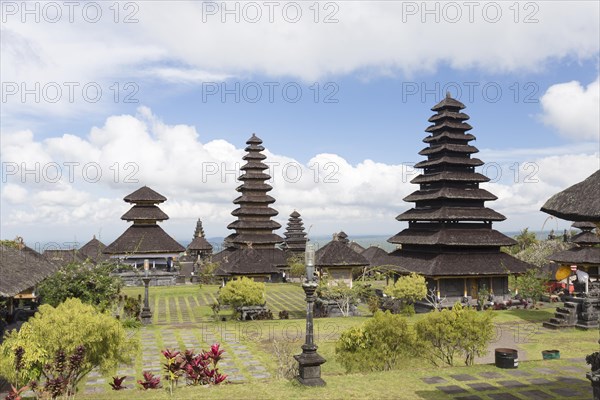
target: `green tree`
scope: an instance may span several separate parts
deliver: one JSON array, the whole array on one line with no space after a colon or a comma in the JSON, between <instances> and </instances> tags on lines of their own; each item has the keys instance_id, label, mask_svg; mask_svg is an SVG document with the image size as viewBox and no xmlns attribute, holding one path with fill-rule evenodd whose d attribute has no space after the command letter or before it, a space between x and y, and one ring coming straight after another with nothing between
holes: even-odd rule
<instances>
[{"instance_id":1,"label":"green tree","mask_svg":"<svg viewBox=\"0 0 600 400\"><path fill-rule=\"evenodd\" d=\"M458 302L450 311L446 309L439 312L430 313L416 323L415 327L418 338L424 343L425 349L423 353L434 365L439 365L439 362L450 365L454 365L455 355L464 355L465 364L472 365L475 357L483 355L494 334L494 327L492 321L493 314L489 312L478 312L472 309L463 308Z\"/></svg>"},{"instance_id":2,"label":"green tree","mask_svg":"<svg viewBox=\"0 0 600 400\"><path fill-rule=\"evenodd\" d=\"M102 310L108 309L111 304L115 301L122 287L122 282L119 277L111 276L111 272L116 268L113 264L104 263L93 266L86 263L71 263L61 268L54 274L43 281L38 287L42 302L51 305L55 307L69 298L77 298L86 303L92 304Z\"/></svg>"},{"instance_id":3,"label":"green tree","mask_svg":"<svg viewBox=\"0 0 600 400\"><path fill-rule=\"evenodd\" d=\"M0 346L0 375L12 382L22 378L16 375L15 367L15 352L20 346L24 351L21 362L27 374L25 381L38 380L42 374L44 366L51 363L58 351L62 351L67 354L73 354L79 346L84 346L85 354L80 374L74 379L75 385L96 366L103 372L113 372L120 363L130 364L139 346L137 339L128 338L125 330L119 321L107 314L99 311L92 305L82 303L79 299L69 299L55 308L47 304L41 306L35 316L24 323L19 331L12 331L6 335L4 342Z\"/></svg>"},{"instance_id":4,"label":"green tree","mask_svg":"<svg viewBox=\"0 0 600 400\"><path fill-rule=\"evenodd\" d=\"M214 274L219 267L221 265L217 262L205 262L200 265L198 272L199 282L202 284L208 284L215 283L216 278Z\"/></svg>"},{"instance_id":5,"label":"green tree","mask_svg":"<svg viewBox=\"0 0 600 400\"><path fill-rule=\"evenodd\" d=\"M289 273L291 277L299 278L305 274L306 269L303 256L298 254L290 256L287 260L287 264L290 268Z\"/></svg>"},{"instance_id":6,"label":"green tree","mask_svg":"<svg viewBox=\"0 0 600 400\"><path fill-rule=\"evenodd\" d=\"M518 235L514 237L518 244L509 248L509 253L514 254L527 248L537 243L538 241L535 233L528 230L528 228L524 228Z\"/></svg>"},{"instance_id":7,"label":"green tree","mask_svg":"<svg viewBox=\"0 0 600 400\"><path fill-rule=\"evenodd\" d=\"M552 254L559 251L564 250L570 247L570 243L565 242L561 239L549 240L537 241L524 249L512 254L517 258L540 268L548 262L548 257Z\"/></svg>"},{"instance_id":8,"label":"green tree","mask_svg":"<svg viewBox=\"0 0 600 400\"><path fill-rule=\"evenodd\" d=\"M337 360L343 365L347 372L357 371L361 372L374 371L384 371L393 369L404 359L417 353L419 348L415 332L404 317L386 312L377 311L372 318L360 326L351 328L342 333L336 344L335 352Z\"/></svg>"},{"instance_id":9,"label":"green tree","mask_svg":"<svg viewBox=\"0 0 600 400\"><path fill-rule=\"evenodd\" d=\"M344 317L349 316L353 306L357 304L361 292L363 287L358 285L351 287L342 281L330 281L326 279L321 279L317 292L317 296L322 299L334 301L337 305Z\"/></svg>"},{"instance_id":10,"label":"green tree","mask_svg":"<svg viewBox=\"0 0 600 400\"><path fill-rule=\"evenodd\" d=\"M541 299L543 295L548 294L549 290L548 284L550 277L549 273L544 272L539 268L531 268L523 274L517 277L515 285L519 292L519 293L523 298L532 300L534 307L538 301Z\"/></svg>"},{"instance_id":11,"label":"green tree","mask_svg":"<svg viewBox=\"0 0 600 400\"><path fill-rule=\"evenodd\" d=\"M227 283L224 287L220 289L218 297L219 303L233 306L234 311L237 307L261 305L265 303L265 287L264 283L256 282L248 277L241 277L240 279L232 280Z\"/></svg>"},{"instance_id":12,"label":"green tree","mask_svg":"<svg viewBox=\"0 0 600 400\"><path fill-rule=\"evenodd\" d=\"M408 275L401 276L393 285L388 285L384 290L386 295L402 300L401 309L405 314L410 315L414 314L414 303L417 301L425 298L427 294L427 287L425 278L423 276L413 272Z\"/></svg>"}]
</instances>

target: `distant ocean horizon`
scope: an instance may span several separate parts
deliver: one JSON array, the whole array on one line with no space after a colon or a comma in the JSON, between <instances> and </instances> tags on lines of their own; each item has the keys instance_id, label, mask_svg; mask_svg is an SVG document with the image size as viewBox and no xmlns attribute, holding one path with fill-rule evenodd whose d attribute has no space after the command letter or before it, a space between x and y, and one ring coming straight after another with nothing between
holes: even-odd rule
<instances>
[{"instance_id":1,"label":"distant ocean horizon","mask_svg":"<svg viewBox=\"0 0 600 400\"><path fill-rule=\"evenodd\" d=\"M355 235L349 236L349 240L358 244L365 248L372 246L377 246L389 252L395 250L396 246L397 245L387 242L387 239L395 235L397 233L389 233L391 234L379 235ZM311 236L310 241L316 244L318 248L331 241L333 235L321 235L319 236ZM213 252L220 252L224 237L211 237L206 240L213 245ZM547 238L549 231L530 231L535 233L538 240L542 240ZM512 238L520 234L520 231L507 231L502 233ZM185 248L191 242L188 240L186 241L179 241ZM556 232L557 236L563 232Z\"/></svg>"}]
</instances>

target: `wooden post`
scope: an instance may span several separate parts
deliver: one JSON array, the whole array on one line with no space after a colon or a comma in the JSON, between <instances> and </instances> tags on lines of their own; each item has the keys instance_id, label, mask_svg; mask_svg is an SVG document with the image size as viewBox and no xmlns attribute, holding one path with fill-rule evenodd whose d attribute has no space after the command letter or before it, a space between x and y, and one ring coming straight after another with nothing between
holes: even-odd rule
<instances>
[{"instance_id":1,"label":"wooden post","mask_svg":"<svg viewBox=\"0 0 600 400\"><path fill-rule=\"evenodd\" d=\"M436 295L438 299L441 298L440 293L440 289L439 278L437 278L436 281Z\"/></svg>"},{"instance_id":2,"label":"wooden post","mask_svg":"<svg viewBox=\"0 0 600 400\"><path fill-rule=\"evenodd\" d=\"M463 278L464 284L464 297L467 297L467 278Z\"/></svg>"}]
</instances>

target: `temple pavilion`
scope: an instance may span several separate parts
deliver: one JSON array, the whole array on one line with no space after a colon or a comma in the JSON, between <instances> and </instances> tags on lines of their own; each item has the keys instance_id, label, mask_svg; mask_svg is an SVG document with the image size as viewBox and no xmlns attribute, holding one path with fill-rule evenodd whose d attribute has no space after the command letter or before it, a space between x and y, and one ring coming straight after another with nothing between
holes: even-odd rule
<instances>
[{"instance_id":1,"label":"temple pavilion","mask_svg":"<svg viewBox=\"0 0 600 400\"><path fill-rule=\"evenodd\" d=\"M81 247L80 247L78 251L89 260L95 264L106 261L108 257L103 252L106 246L106 245L96 238L95 234L92 239Z\"/></svg>"},{"instance_id":2,"label":"temple pavilion","mask_svg":"<svg viewBox=\"0 0 600 400\"><path fill-rule=\"evenodd\" d=\"M343 232L334 234L332 240L316 251L315 258L315 266L322 277L326 276L332 281L345 283L347 286L352 287L353 279L352 273L354 268L363 268L369 266L369 261L360 254L353 250L349 243L348 236Z\"/></svg>"},{"instance_id":3,"label":"temple pavilion","mask_svg":"<svg viewBox=\"0 0 600 400\"><path fill-rule=\"evenodd\" d=\"M600 237L594 231L596 227L594 223L588 222L575 222L572 226L581 230L581 232L571 238L570 241L574 245L569 249L554 253L548 258L556 263L568 266L573 265L577 265L578 269L582 269L592 277L598 279L599 275L600 259Z\"/></svg>"},{"instance_id":4,"label":"temple pavilion","mask_svg":"<svg viewBox=\"0 0 600 400\"><path fill-rule=\"evenodd\" d=\"M166 266L167 270L171 269L173 259L186 249L163 230L156 222L166 221L169 217L156 205L167 201L166 197L145 186L124 197L124 201L133 204L132 208L120 218L133 223L123 234L105 248L103 252L113 259L118 259L120 263L132 265L138 267L143 266L145 259L149 260L150 266L155 268L159 265Z\"/></svg>"},{"instance_id":5,"label":"temple pavilion","mask_svg":"<svg viewBox=\"0 0 600 400\"><path fill-rule=\"evenodd\" d=\"M390 260L397 275L415 272L425 276L429 287L439 298L446 298L449 303L463 299L476 299L480 292L489 292L496 300L509 299L508 276L525 272L531 266L501 251L499 247L515 245L515 241L492 228L492 223L505 220L503 215L485 206L484 202L496 200L496 196L478 185L490 181L485 175L475 172L475 168L484 164L479 158L470 157L479 150L470 144L476 137L469 132L472 128L466 121L470 117L461 111L466 106L449 95L431 109L436 113L428 121L432 123L426 130L429 134L423 141L428 145L418 153L428 159L415 164L424 171L410 182L419 185L419 189L404 198L404 201L415 203L414 207L399 215L396 219L408 223L408 227L387 240L402 247L390 254Z\"/></svg>"},{"instance_id":6,"label":"temple pavilion","mask_svg":"<svg viewBox=\"0 0 600 400\"><path fill-rule=\"evenodd\" d=\"M238 219L228 225L228 229L235 230L224 241L225 249L213 256L213 260L221 265L214 273L225 280L240 276L251 277L256 280L267 281L280 281L281 273L287 264L283 250L275 247L285 240L273 232L282 226L271 218L279 214L271 206L276 200L267 194L273 188L265 182L271 177L265 171L269 167L263 162L267 157L262 153L265 149L262 145L262 140L254 134L247 142L246 153L242 159L247 162L241 168L242 174L238 179L243 183L235 189L241 194L232 202L239 206L231 213Z\"/></svg>"}]
</instances>

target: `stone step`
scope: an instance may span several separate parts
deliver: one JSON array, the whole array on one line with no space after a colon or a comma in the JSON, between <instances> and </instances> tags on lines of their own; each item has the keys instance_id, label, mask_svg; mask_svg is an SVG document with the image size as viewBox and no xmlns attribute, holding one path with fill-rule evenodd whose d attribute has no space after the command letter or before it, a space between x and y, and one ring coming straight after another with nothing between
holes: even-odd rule
<instances>
[{"instance_id":1,"label":"stone step","mask_svg":"<svg viewBox=\"0 0 600 400\"><path fill-rule=\"evenodd\" d=\"M576 312L576 309L571 308L567 308L557 307L556 312L558 313L567 314L571 314Z\"/></svg>"},{"instance_id":2,"label":"stone step","mask_svg":"<svg viewBox=\"0 0 600 400\"><path fill-rule=\"evenodd\" d=\"M543 322L543 327L550 329L556 330L564 327L564 325L561 325L550 322Z\"/></svg>"}]
</instances>

